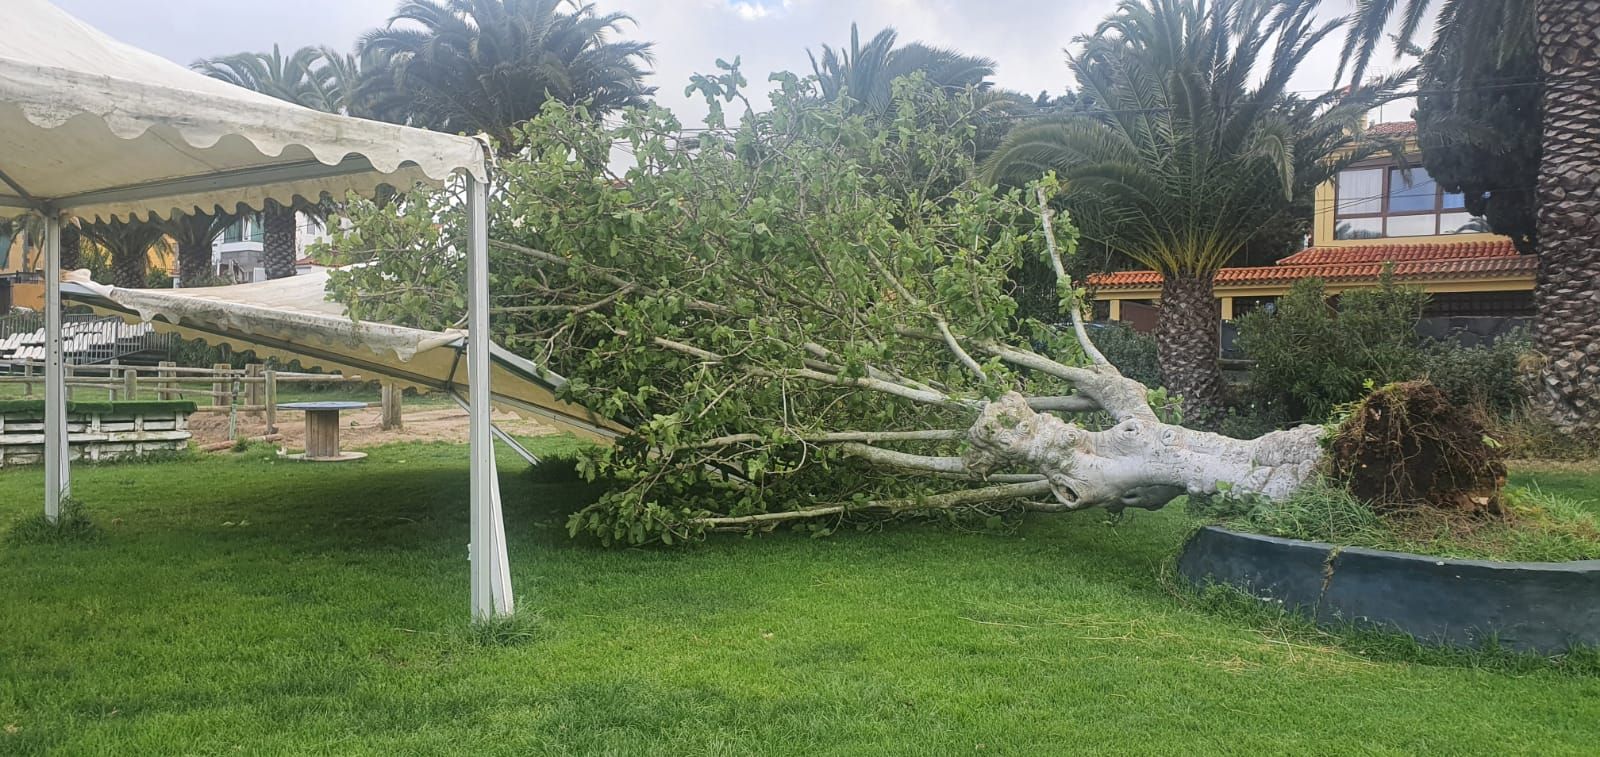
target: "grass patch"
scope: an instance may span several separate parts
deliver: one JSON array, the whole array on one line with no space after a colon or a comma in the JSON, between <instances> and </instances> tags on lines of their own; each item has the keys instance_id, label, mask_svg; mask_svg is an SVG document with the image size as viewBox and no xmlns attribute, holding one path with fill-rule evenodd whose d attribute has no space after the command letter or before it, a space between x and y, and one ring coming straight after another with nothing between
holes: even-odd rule
<instances>
[{"instance_id":1,"label":"grass patch","mask_svg":"<svg viewBox=\"0 0 1600 757\"><path fill-rule=\"evenodd\" d=\"M543 617L538 611L523 607L509 615L495 617L462 626L464 635L471 643L481 646L513 646L529 643L537 639Z\"/></svg>"},{"instance_id":2,"label":"grass patch","mask_svg":"<svg viewBox=\"0 0 1600 757\"><path fill-rule=\"evenodd\" d=\"M57 520L52 523L43 512L23 518L12 525L6 533L5 543L13 545L43 544L52 545L76 542L90 542L99 538L99 531L79 501L68 498L62 501Z\"/></svg>"},{"instance_id":3,"label":"grass patch","mask_svg":"<svg viewBox=\"0 0 1600 757\"><path fill-rule=\"evenodd\" d=\"M1507 488L1503 493L1508 515L1504 520L1473 520L1426 509L1382 515L1338 485L1319 481L1283 501L1215 498L1207 502L1191 499L1190 510L1198 517L1236 530L1280 537L1442 557L1535 562L1557 562L1600 558L1600 521L1589 505L1533 485Z\"/></svg>"},{"instance_id":4,"label":"grass patch","mask_svg":"<svg viewBox=\"0 0 1600 757\"><path fill-rule=\"evenodd\" d=\"M512 576L519 606L543 617L478 640L468 622L467 452L460 444L404 444L373 448L366 460L331 467L284 462L265 450L160 463L75 468L74 493L93 505L102 536L92 550L33 543L0 545L0 754L843 754L1146 754L1182 751L1204 754L1366 753L1589 754L1600 740L1600 681L1569 665L1510 668L1468 659L1410 657L1325 636L1291 635L1271 621L1173 597L1161 578L1193 523L1181 511L1135 512L1111 526L1102 514L1030 515L1011 536L911 523L817 540L802 534L717 538L688 549L603 549L565 537L565 515L594 497L592 486L531 480L511 452L499 456ZM0 528L34 515L40 506L43 470L0 470ZM1600 481L1591 471L1519 477L1568 498ZM527 444L547 458L577 445L570 438L539 438Z\"/></svg>"}]
</instances>

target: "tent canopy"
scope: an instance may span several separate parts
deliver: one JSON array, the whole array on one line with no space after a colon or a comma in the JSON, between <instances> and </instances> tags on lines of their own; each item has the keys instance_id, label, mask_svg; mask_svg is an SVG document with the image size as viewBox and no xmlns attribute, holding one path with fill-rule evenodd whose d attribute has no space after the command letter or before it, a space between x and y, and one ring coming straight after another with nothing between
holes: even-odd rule
<instances>
[{"instance_id":1,"label":"tent canopy","mask_svg":"<svg viewBox=\"0 0 1600 757\"><path fill-rule=\"evenodd\" d=\"M258 209L266 198L286 203L298 195L315 201L324 191L338 197L349 191L368 194L384 183L404 189L419 181L438 184L457 171L486 181L486 147L479 140L318 112L218 81L145 51L120 43L43 0L6 0L4 33L0 35L0 218L47 205L60 212L89 219L161 216L245 205Z\"/></svg>"},{"instance_id":2,"label":"tent canopy","mask_svg":"<svg viewBox=\"0 0 1600 757\"><path fill-rule=\"evenodd\" d=\"M466 332L424 330L350 319L346 308L325 295L329 272L322 270L273 281L217 287L142 290L111 287L90 282L81 270L62 287L65 300L93 307L96 311L154 324L159 331L255 351L258 356L301 360L305 365L371 377L378 374L404 386L465 395L472 384L464 356ZM627 429L584 408L555 398L563 378L493 344L490 369L493 402L596 442L609 443Z\"/></svg>"},{"instance_id":3,"label":"tent canopy","mask_svg":"<svg viewBox=\"0 0 1600 757\"><path fill-rule=\"evenodd\" d=\"M44 216L46 329L45 518L56 523L71 492L62 347L61 224L65 215L89 219L168 217L197 210L259 208L269 198L280 202L371 192L384 183L404 190L415 182L442 183L453 174L461 176L467 214L468 330L475 335L458 354L472 376L493 378L488 312L487 149L482 141L312 111L229 85L114 40L42 0L4 0L0 38L0 218L35 210ZM493 447L490 380L479 380L468 385L471 600L473 618L483 620L514 611Z\"/></svg>"}]
</instances>

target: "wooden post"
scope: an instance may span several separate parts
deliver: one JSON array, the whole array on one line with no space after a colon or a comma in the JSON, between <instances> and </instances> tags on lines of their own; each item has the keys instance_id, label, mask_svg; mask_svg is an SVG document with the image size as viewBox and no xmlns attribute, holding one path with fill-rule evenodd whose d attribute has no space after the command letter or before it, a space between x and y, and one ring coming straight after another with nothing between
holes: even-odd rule
<instances>
[{"instance_id":1,"label":"wooden post","mask_svg":"<svg viewBox=\"0 0 1600 757\"><path fill-rule=\"evenodd\" d=\"M231 365L226 363L213 364L213 369L216 373L212 384L213 406L224 406L232 404L232 399L229 395L229 385L228 373L231 369Z\"/></svg>"},{"instance_id":2,"label":"wooden post","mask_svg":"<svg viewBox=\"0 0 1600 757\"><path fill-rule=\"evenodd\" d=\"M263 371L264 383L263 382L266 428L265 434L270 435L277 433L276 422L277 388L277 372L271 368L267 368Z\"/></svg>"},{"instance_id":3,"label":"wooden post","mask_svg":"<svg viewBox=\"0 0 1600 757\"><path fill-rule=\"evenodd\" d=\"M33 375L33 367L31 363L24 365L24 378L29 380ZM32 396L32 383L26 380L23 384L23 392L24 396Z\"/></svg>"},{"instance_id":4,"label":"wooden post","mask_svg":"<svg viewBox=\"0 0 1600 757\"><path fill-rule=\"evenodd\" d=\"M158 369L158 377L159 377L157 393L158 399L165 400L173 399L177 385L175 381L169 380L177 374L173 369L177 365L172 361L160 361Z\"/></svg>"},{"instance_id":5,"label":"wooden post","mask_svg":"<svg viewBox=\"0 0 1600 757\"><path fill-rule=\"evenodd\" d=\"M131 401L138 399L138 372L136 367L128 366L123 368L124 400Z\"/></svg>"},{"instance_id":6,"label":"wooden post","mask_svg":"<svg viewBox=\"0 0 1600 757\"><path fill-rule=\"evenodd\" d=\"M110 363L106 376L108 385L115 380L119 372L120 364L119 360L113 359ZM108 386L107 390L108 394L108 401L115 402L117 399L117 389L113 386Z\"/></svg>"},{"instance_id":7,"label":"wooden post","mask_svg":"<svg viewBox=\"0 0 1600 757\"><path fill-rule=\"evenodd\" d=\"M381 385L381 408L380 429L385 430L399 429L403 427L402 402L403 392L402 388L392 381L383 381Z\"/></svg>"},{"instance_id":8,"label":"wooden post","mask_svg":"<svg viewBox=\"0 0 1600 757\"><path fill-rule=\"evenodd\" d=\"M265 386L263 382L247 382L244 386L245 406L260 406L264 404ZM262 377L264 366L260 364L250 364L245 367L244 377L248 379L258 379Z\"/></svg>"}]
</instances>

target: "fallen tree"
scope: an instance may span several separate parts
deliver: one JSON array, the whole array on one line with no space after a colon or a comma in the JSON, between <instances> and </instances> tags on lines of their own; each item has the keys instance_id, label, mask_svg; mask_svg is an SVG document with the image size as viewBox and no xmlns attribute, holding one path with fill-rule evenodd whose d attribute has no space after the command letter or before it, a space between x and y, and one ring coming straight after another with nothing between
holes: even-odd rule
<instances>
[{"instance_id":1,"label":"fallen tree","mask_svg":"<svg viewBox=\"0 0 1600 757\"><path fill-rule=\"evenodd\" d=\"M751 531L789 524L824 532L848 523L909 514L1159 508L1182 493L1284 496L1312 477L1323 454L1318 426L1241 440L1179 426L1175 402L1120 373L1096 348L1081 315L1083 297L1064 272L1077 232L1052 212L1053 179L1007 193L971 182L974 101L909 79L897 85L897 109L887 118L850 115L846 104L818 105L809 81L781 77L772 110L725 127L717 107L706 129L687 136L664 110L636 111L612 129L557 104L526 129L529 153L502 166L491 227L496 338L568 378L565 397L632 424L635 434L579 460L581 473L610 483L600 501L571 516L570 529L625 543L688 541L708 531ZM444 327L459 310L459 203L449 196L414 195L386 206L363 205L335 247L344 260L372 263L335 275L333 287L358 316ZM1027 254L1039 255L1054 272L1063 318L1056 325L1018 318L1009 276ZM742 101L736 66L695 82L714 104ZM617 143L637 158L622 176L608 168Z\"/></svg>"}]
</instances>

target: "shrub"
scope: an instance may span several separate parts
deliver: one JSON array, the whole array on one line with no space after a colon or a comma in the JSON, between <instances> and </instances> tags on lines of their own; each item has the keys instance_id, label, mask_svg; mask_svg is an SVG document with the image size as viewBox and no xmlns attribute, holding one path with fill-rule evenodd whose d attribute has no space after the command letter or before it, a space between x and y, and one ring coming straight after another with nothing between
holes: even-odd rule
<instances>
[{"instance_id":1,"label":"shrub","mask_svg":"<svg viewBox=\"0 0 1600 757\"><path fill-rule=\"evenodd\" d=\"M1369 387L1419 376L1421 363L1416 345L1415 327L1427 298L1421 290L1396 284L1390 271L1385 271L1377 289L1343 292L1336 312L1328 303L1321 279L1301 279L1279 303L1275 314L1258 309L1239 318L1239 347L1256 362L1250 378L1250 398L1259 414L1290 419L1325 420L1337 406L1358 400Z\"/></svg>"},{"instance_id":2,"label":"shrub","mask_svg":"<svg viewBox=\"0 0 1600 757\"><path fill-rule=\"evenodd\" d=\"M1533 347L1521 333L1502 337L1489 345L1480 347L1464 347L1452 342L1434 342L1426 346L1421 355L1421 374L1459 405L1480 407L1502 416L1519 409L1526 399L1519 362Z\"/></svg>"},{"instance_id":3,"label":"shrub","mask_svg":"<svg viewBox=\"0 0 1600 757\"><path fill-rule=\"evenodd\" d=\"M1101 325L1097 324L1090 337L1105 357L1127 377L1153 388L1162 384L1156 344L1153 335L1138 332L1126 323L1113 322Z\"/></svg>"}]
</instances>

